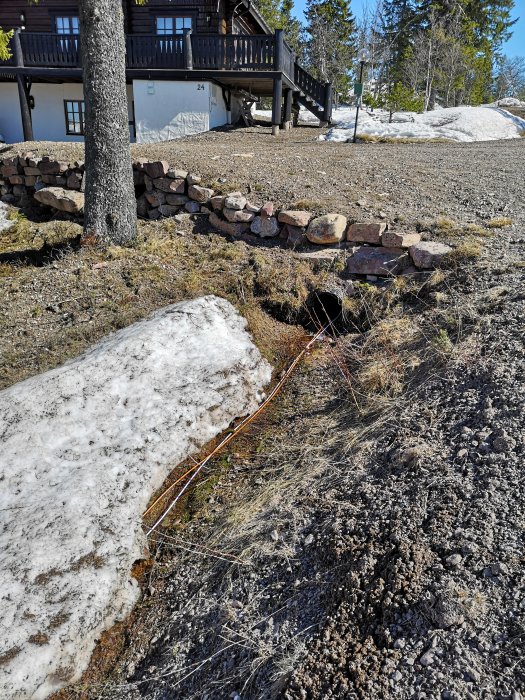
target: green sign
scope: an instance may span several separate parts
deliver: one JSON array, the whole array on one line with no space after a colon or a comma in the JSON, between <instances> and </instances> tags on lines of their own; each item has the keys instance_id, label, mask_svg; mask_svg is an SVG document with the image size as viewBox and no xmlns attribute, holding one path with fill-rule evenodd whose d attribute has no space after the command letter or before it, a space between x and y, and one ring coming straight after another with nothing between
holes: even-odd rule
<instances>
[{"instance_id":1,"label":"green sign","mask_svg":"<svg viewBox=\"0 0 525 700\"><path fill-rule=\"evenodd\" d=\"M356 82L355 84L354 82L354 95L358 97L362 97L363 93L363 83Z\"/></svg>"}]
</instances>

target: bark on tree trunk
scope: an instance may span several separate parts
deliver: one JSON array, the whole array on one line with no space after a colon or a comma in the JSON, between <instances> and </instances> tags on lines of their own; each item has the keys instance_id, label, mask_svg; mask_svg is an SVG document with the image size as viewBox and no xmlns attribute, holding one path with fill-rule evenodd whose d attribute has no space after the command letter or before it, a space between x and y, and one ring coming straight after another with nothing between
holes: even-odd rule
<instances>
[{"instance_id":1,"label":"bark on tree trunk","mask_svg":"<svg viewBox=\"0 0 525 700\"><path fill-rule=\"evenodd\" d=\"M79 4L80 35L85 103L85 169L86 177L85 190L84 235L87 239L95 238L105 243L110 242L119 245L129 244L136 237L136 207L130 149L125 71L125 44L123 10L121 0L81 0Z\"/></svg>"}]
</instances>

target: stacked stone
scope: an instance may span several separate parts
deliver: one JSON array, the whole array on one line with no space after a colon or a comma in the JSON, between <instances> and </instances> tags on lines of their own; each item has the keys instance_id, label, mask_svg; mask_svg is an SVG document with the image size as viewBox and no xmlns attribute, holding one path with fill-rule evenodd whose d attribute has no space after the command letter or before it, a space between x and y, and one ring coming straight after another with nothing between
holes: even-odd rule
<instances>
[{"instance_id":1,"label":"stacked stone","mask_svg":"<svg viewBox=\"0 0 525 700\"><path fill-rule=\"evenodd\" d=\"M23 206L29 203L36 192L47 187L54 186L74 191L83 190L84 164L81 160L72 164L47 157L39 157L32 153L25 153L3 159L0 163L0 199L5 203L22 205Z\"/></svg>"},{"instance_id":2,"label":"stacked stone","mask_svg":"<svg viewBox=\"0 0 525 700\"><path fill-rule=\"evenodd\" d=\"M149 161L145 159L138 159L133 164L135 186L145 190L137 199L137 210L139 217L155 220L164 217L170 217L183 211L194 214L202 212L210 214L208 204L214 193L212 189L200 185L201 177L183 170L170 168L168 161Z\"/></svg>"},{"instance_id":3,"label":"stacked stone","mask_svg":"<svg viewBox=\"0 0 525 700\"><path fill-rule=\"evenodd\" d=\"M267 202L261 206L254 204L241 191L218 196L212 189L201 184L201 177L183 170L171 168L167 161L139 159L133 163L133 176L137 194L137 212L139 217L154 220L175 215L181 212L206 215L214 228L233 237L248 240L259 238L279 238L277 242L292 249L301 248L309 244L319 245L331 251L346 250L348 274L380 277L411 273L436 267L451 250L448 246L431 242L422 242L420 234L391 231L386 223L348 223L347 218L341 214L331 213L315 217L308 211L287 209L276 211L273 202ZM84 163L79 161L72 164L47 157L38 158L31 152L0 160L0 199L4 202L25 207L33 198L41 204L76 215L82 212L84 205Z\"/></svg>"}]
</instances>

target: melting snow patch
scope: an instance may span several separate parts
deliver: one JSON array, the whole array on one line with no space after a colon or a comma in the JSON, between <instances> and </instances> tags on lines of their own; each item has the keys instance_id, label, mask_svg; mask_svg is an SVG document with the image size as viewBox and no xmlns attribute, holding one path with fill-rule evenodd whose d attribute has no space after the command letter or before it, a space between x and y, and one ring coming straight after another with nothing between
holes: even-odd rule
<instances>
[{"instance_id":1,"label":"melting snow patch","mask_svg":"<svg viewBox=\"0 0 525 700\"><path fill-rule=\"evenodd\" d=\"M419 139L423 140L440 139L462 142L486 141L518 138L525 129L525 120L513 115L497 106L483 106L479 107L463 107L440 109L422 114L412 113L395 113L393 122L389 124L389 114L381 110L369 113L363 110L359 116L358 136L367 136L396 139ZM333 117L336 124L326 135L319 137L323 140L345 142L353 137L355 114L355 108L343 108L334 112Z\"/></svg>"},{"instance_id":2,"label":"melting snow patch","mask_svg":"<svg viewBox=\"0 0 525 700\"><path fill-rule=\"evenodd\" d=\"M271 378L271 369L252 342L246 330L246 322L228 302L211 296L167 307L143 321L110 336L72 362L0 392L0 430L2 453L0 460L0 530L1 574L0 698L39 700L80 676L102 631L129 612L139 592L130 572L133 562L144 556L146 544L139 519L153 491L158 488L174 466L227 427L234 418L251 412L262 398L262 390Z\"/></svg>"},{"instance_id":3,"label":"melting snow patch","mask_svg":"<svg viewBox=\"0 0 525 700\"><path fill-rule=\"evenodd\" d=\"M7 219L8 209L7 205L0 201L0 233L11 228L14 222Z\"/></svg>"}]
</instances>

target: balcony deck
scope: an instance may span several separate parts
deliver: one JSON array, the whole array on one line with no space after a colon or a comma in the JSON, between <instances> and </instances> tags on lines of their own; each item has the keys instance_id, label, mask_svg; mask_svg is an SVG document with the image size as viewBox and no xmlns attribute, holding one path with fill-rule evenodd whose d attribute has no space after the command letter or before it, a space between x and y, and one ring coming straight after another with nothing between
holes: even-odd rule
<instances>
[{"instance_id":1,"label":"balcony deck","mask_svg":"<svg viewBox=\"0 0 525 700\"><path fill-rule=\"evenodd\" d=\"M130 70L143 69L255 71L264 72L278 70L276 63L277 56L275 35L214 35L192 34L169 37L137 34L126 36L126 67ZM24 68L81 68L80 44L78 35L60 35L56 34L21 32L20 39ZM282 55L282 70L288 77L293 78L294 55L285 43ZM12 57L9 61L0 62L0 67L15 66L15 61Z\"/></svg>"},{"instance_id":2,"label":"balcony deck","mask_svg":"<svg viewBox=\"0 0 525 700\"><path fill-rule=\"evenodd\" d=\"M317 80L296 61L294 54L284 41L282 31L278 30L274 35L215 35L186 33L181 36L166 36L139 34L126 35L126 72L128 80L139 79L192 80L212 80L227 89L243 89L254 95L275 95L276 83L281 94L283 87L294 94L297 101L305 106L323 121L329 121L331 117L331 86ZM0 80L13 79L52 81L82 81L80 35L70 35L17 31L14 38L14 56L8 61L0 62ZM275 122L280 109L275 107Z\"/></svg>"}]
</instances>

